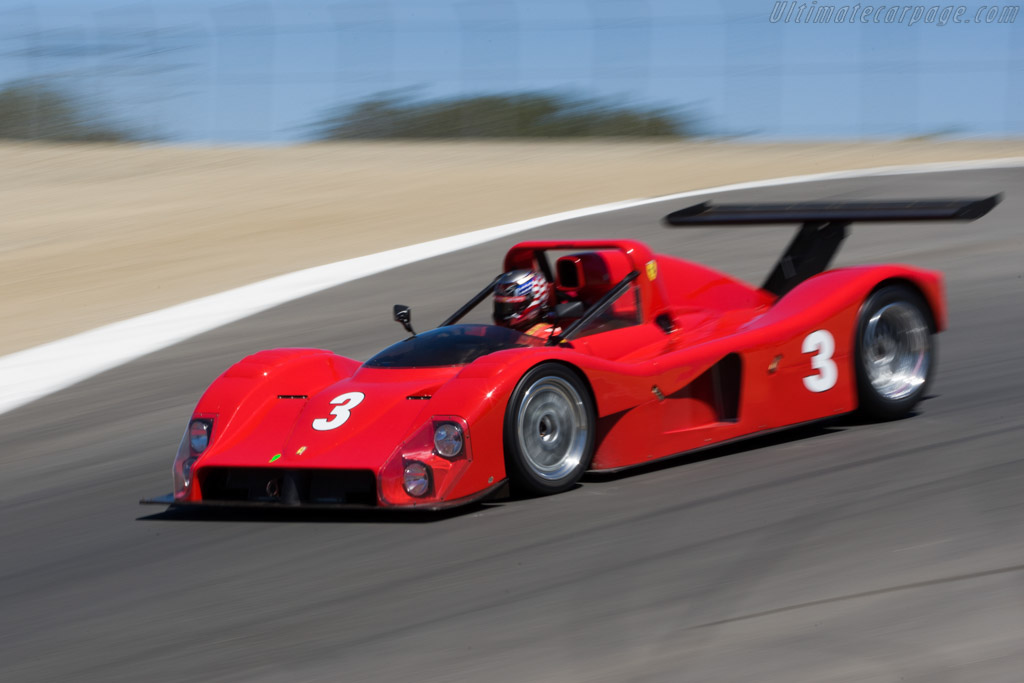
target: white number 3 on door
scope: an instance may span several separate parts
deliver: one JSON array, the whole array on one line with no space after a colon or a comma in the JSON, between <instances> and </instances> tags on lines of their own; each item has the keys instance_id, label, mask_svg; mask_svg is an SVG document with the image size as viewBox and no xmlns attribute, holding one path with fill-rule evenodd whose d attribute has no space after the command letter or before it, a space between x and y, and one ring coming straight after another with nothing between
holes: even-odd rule
<instances>
[{"instance_id":1,"label":"white number 3 on door","mask_svg":"<svg viewBox=\"0 0 1024 683\"><path fill-rule=\"evenodd\" d=\"M817 330L808 335L802 342L802 353L816 353L811 358L811 367L819 372L803 377L804 386L811 392L822 392L832 388L836 383L838 375L837 365L832 359L835 348L834 337L826 330Z\"/></svg>"}]
</instances>

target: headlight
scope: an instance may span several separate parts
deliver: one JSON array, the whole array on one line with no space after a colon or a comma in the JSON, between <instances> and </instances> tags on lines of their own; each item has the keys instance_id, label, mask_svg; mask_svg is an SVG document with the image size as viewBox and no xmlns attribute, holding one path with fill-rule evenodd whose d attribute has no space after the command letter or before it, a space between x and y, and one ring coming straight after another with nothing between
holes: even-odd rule
<instances>
[{"instance_id":1,"label":"headlight","mask_svg":"<svg viewBox=\"0 0 1024 683\"><path fill-rule=\"evenodd\" d=\"M404 473L404 486L405 490L410 496L417 497L421 497L428 493L430 486L430 469L424 464L417 461L411 461L405 466Z\"/></svg>"},{"instance_id":2,"label":"headlight","mask_svg":"<svg viewBox=\"0 0 1024 683\"><path fill-rule=\"evenodd\" d=\"M207 447L209 442L211 427L211 422L208 420L194 420L190 423L189 430L189 442L192 452L199 454L203 452Z\"/></svg>"},{"instance_id":3,"label":"headlight","mask_svg":"<svg viewBox=\"0 0 1024 683\"><path fill-rule=\"evenodd\" d=\"M435 428L433 440L435 449L439 455L446 457L453 457L459 455L463 448L463 435L461 427L454 423L442 423Z\"/></svg>"},{"instance_id":4,"label":"headlight","mask_svg":"<svg viewBox=\"0 0 1024 683\"><path fill-rule=\"evenodd\" d=\"M192 469L198 458L193 456L184 460L182 464L182 475L184 486L188 486L191 481L192 475Z\"/></svg>"}]
</instances>

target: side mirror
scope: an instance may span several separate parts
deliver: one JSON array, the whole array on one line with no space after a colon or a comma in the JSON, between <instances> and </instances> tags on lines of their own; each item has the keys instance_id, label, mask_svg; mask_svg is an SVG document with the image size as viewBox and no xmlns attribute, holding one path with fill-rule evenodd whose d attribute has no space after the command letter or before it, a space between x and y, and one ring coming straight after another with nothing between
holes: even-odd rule
<instances>
[{"instance_id":1,"label":"side mirror","mask_svg":"<svg viewBox=\"0 0 1024 683\"><path fill-rule=\"evenodd\" d=\"M416 336L411 324L411 310L409 306L395 304L393 308L393 316L395 321L400 323L412 336Z\"/></svg>"},{"instance_id":2,"label":"side mirror","mask_svg":"<svg viewBox=\"0 0 1024 683\"><path fill-rule=\"evenodd\" d=\"M571 301L557 304L554 308L554 313L558 320L573 319L577 319L582 317L584 312L584 306L582 301Z\"/></svg>"}]
</instances>

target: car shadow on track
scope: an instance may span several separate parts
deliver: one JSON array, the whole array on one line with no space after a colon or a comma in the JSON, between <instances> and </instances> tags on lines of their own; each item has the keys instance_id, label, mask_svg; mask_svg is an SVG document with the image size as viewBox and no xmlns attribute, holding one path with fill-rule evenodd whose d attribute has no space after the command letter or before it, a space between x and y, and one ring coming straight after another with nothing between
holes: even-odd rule
<instances>
[{"instance_id":1,"label":"car shadow on track","mask_svg":"<svg viewBox=\"0 0 1024 683\"><path fill-rule=\"evenodd\" d=\"M496 504L488 502L478 502L462 507L439 511L370 509L362 510L318 510L279 508L265 508L253 509L224 507L198 508L194 509L172 508L154 514L137 517L135 521L154 522L252 522L277 523L412 524L435 523L481 511Z\"/></svg>"},{"instance_id":2,"label":"car shadow on track","mask_svg":"<svg viewBox=\"0 0 1024 683\"><path fill-rule=\"evenodd\" d=\"M878 424L879 420L873 418L862 414L858 412L854 412L845 415L838 418L844 426L854 427ZM919 408L915 408L903 416L895 418L889 421L896 422L900 422L904 420L912 419L920 415ZM937 394L931 394L921 398L920 401L923 402L938 398Z\"/></svg>"}]
</instances>

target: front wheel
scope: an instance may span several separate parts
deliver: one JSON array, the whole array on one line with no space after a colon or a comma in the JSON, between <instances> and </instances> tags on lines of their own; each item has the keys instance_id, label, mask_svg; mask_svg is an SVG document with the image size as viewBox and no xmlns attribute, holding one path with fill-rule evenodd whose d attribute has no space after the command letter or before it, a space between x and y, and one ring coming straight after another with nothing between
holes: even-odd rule
<instances>
[{"instance_id":1,"label":"front wheel","mask_svg":"<svg viewBox=\"0 0 1024 683\"><path fill-rule=\"evenodd\" d=\"M895 419L908 414L924 395L929 385L935 363L930 309L920 295L914 290L902 285L891 285L875 291L862 306L858 321L856 343L856 365L859 405L861 412L871 418L886 420Z\"/></svg>"},{"instance_id":2,"label":"front wheel","mask_svg":"<svg viewBox=\"0 0 1024 683\"><path fill-rule=\"evenodd\" d=\"M595 411L586 387L575 371L556 363L545 363L533 368L520 380L510 398L505 417L505 435L506 467L514 491L531 495L546 495L565 491L575 485L589 466L593 454Z\"/></svg>"}]
</instances>

